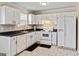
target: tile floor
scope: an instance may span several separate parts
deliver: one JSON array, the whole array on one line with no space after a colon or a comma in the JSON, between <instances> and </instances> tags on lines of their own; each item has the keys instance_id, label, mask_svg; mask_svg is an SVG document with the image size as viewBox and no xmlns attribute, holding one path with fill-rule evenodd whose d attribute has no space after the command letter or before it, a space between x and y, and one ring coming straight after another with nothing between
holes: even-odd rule
<instances>
[{"instance_id":1,"label":"tile floor","mask_svg":"<svg viewBox=\"0 0 79 59\"><path fill-rule=\"evenodd\" d=\"M18 56L78 56L79 54L78 55L77 51L70 50L56 47L57 46L52 46L51 48L39 47L38 47L31 52L32 51L26 51L26 50L19 54Z\"/></svg>"}]
</instances>

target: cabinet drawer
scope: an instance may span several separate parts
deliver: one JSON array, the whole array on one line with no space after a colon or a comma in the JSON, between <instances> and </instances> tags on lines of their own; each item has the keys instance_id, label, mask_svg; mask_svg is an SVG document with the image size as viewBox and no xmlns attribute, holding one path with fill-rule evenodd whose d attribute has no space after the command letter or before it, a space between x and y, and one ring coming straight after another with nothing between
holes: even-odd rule
<instances>
[{"instance_id":1,"label":"cabinet drawer","mask_svg":"<svg viewBox=\"0 0 79 59\"><path fill-rule=\"evenodd\" d=\"M51 41L41 40L40 43L41 44L51 45Z\"/></svg>"}]
</instances>

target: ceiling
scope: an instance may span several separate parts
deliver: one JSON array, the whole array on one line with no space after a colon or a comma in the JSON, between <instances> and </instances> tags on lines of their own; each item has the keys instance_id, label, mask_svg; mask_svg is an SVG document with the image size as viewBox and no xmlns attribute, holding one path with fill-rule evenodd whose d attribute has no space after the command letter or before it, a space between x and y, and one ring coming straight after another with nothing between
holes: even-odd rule
<instances>
[{"instance_id":1,"label":"ceiling","mask_svg":"<svg viewBox=\"0 0 79 59\"><path fill-rule=\"evenodd\" d=\"M76 3L74 2L48 2L50 3L46 6L42 6L41 7L40 2L13 2L18 5L19 5L19 6L24 8L28 10L39 11L49 10L50 9L54 9L66 7L71 7L75 6Z\"/></svg>"}]
</instances>

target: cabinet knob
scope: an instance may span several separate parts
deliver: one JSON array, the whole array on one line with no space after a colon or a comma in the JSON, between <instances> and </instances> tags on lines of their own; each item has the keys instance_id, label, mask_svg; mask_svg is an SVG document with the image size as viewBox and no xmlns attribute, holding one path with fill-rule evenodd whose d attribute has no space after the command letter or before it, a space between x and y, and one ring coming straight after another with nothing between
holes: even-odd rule
<instances>
[{"instance_id":1,"label":"cabinet knob","mask_svg":"<svg viewBox=\"0 0 79 59\"><path fill-rule=\"evenodd\" d=\"M15 38L17 37L13 37L13 40L17 39Z\"/></svg>"}]
</instances>

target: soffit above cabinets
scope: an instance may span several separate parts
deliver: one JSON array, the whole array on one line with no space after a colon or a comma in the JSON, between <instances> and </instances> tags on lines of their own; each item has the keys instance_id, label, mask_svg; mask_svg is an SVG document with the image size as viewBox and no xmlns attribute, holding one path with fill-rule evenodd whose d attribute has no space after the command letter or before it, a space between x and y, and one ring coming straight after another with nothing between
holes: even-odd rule
<instances>
[{"instance_id":1,"label":"soffit above cabinets","mask_svg":"<svg viewBox=\"0 0 79 59\"><path fill-rule=\"evenodd\" d=\"M75 7L76 3L77 2L49 2L49 4L45 6L40 5L40 2L12 2L16 4L16 5L20 5L17 7L22 7L28 10L37 11L41 11L53 9L63 8L68 7Z\"/></svg>"}]
</instances>

